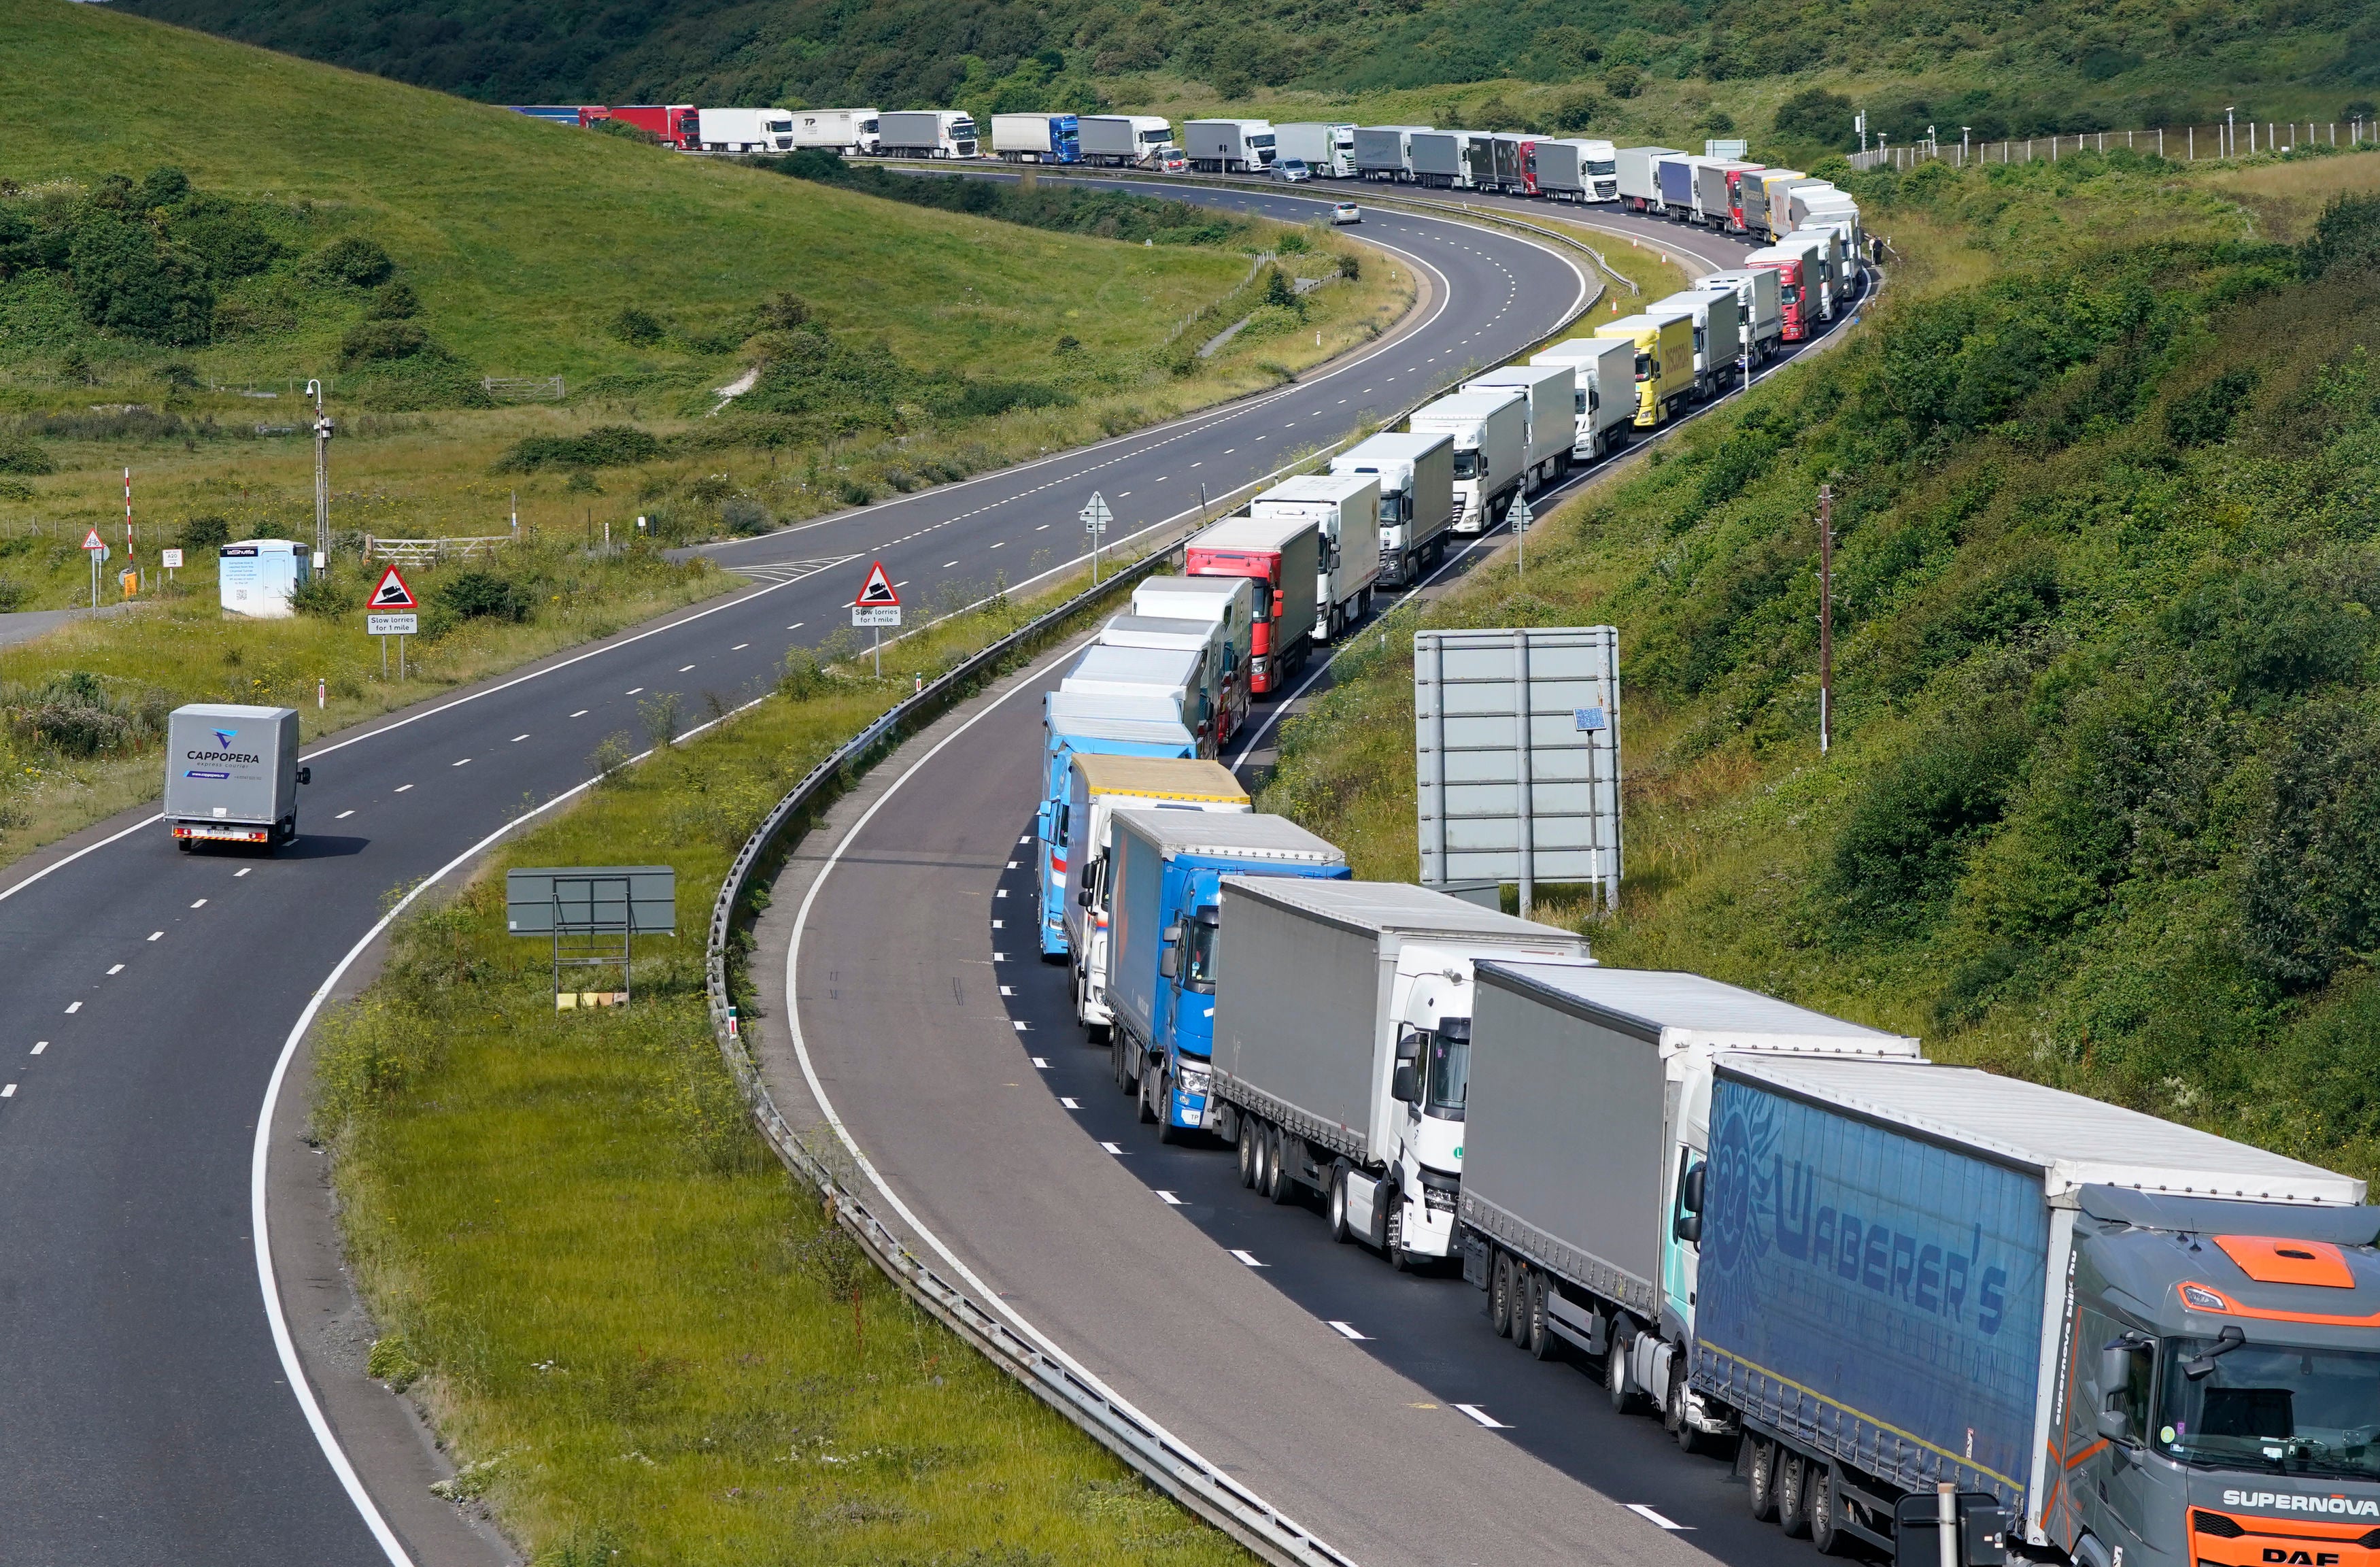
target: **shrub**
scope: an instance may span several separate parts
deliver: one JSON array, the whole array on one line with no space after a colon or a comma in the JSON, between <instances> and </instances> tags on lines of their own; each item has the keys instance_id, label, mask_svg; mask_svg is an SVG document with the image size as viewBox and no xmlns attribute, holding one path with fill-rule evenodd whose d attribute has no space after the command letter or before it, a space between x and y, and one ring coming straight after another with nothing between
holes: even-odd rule
<instances>
[{"instance_id":1,"label":"shrub","mask_svg":"<svg viewBox=\"0 0 2380 1567\"><path fill-rule=\"evenodd\" d=\"M1636 97L1642 90L1644 79L1642 71L1634 66L1622 63L1609 67L1604 74L1603 81L1606 91L1614 99L1628 100Z\"/></svg>"},{"instance_id":2,"label":"shrub","mask_svg":"<svg viewBox=\"0 0 2380 1567\"><path fill-rule=\"evenodd\" d=\"M2240 410L2258 383L2257 371L2248 367L2225 371L2211 383L2175 400L2166 410L2165 428L2168 440L2179 448L2209 443L2227 439Z\"/></svg>"},{"instance_id":3,"label":"shrub","mask_svg":"<svg viewBox=\"0 0 2380 1567\"><path fill-rule=\"evenodd\" d=\"M1780 138L1812 142L1833 150L1856 145L1856 132L1852 129L1855 108L1849 97L1814 86L1791 96L1779 105L1773 119L1774 133Z\"/></svg>"},{"instance_id":4,"label":"shrub","mask_svg":"<svg viewBox=\"0 0 2380 1567\"><path fill-rule=\"evenodd\" d=\"M2369 784L2380 767L2380 731L2369 715L2341 702L2313 707L2290 725L2276 748L2266 798L2249 844L2242 902L2242 946L2252 966L2286 990L2306 990L2324 983L2354 954L2369 953L2380 942L2380 796Z\"/></svg>"},{"instance_id":5,"label":"shrub","mask_svg":"<svg viewBox=\"0 0 2380 1567\"><path fill-rule=\"evenodd\" d=\"M2333 198L2301 249L2301 266L2308 277L2319 277L2335 268L2344 266L2369 268L2380 258L2380 195L2350 195Z\"/></svg>"},{"instance_id":6,"label":"shrub","mask_svg":"<svg viewBox=\"0 0 2380 1567\"><path fill-rule=\"evenodd\" d=\"M382 322L405 320L418 314L419 308L419 298L414 289L401 279L393 279L375 289L367 306L365 315L367 321Z\"/></svg>"},{"instance_id":7,"label":"shrub","mask_svg":"<svg viewBox=\"0 0 2380 1567\"><path fill-rule=\"evenodd\" d=\"M1337 263L1338 274L1342 279L1352 282L1359 280L1361 275L1361 264L1358 256L1353 252L1344 252L1339 256Z\"/></svg>"},{"instance_id":8,"label":"shrub","mask_svg":"<svg viewBox=\"0 0 2380 1567\"><path fill-rule=\"evenodd\" d=\"M358 236L346 236L329 242L305 260L298 269L300 277L320 286L370 288L387 281L395 273L395 261L376 241Z\"/></svg>"},{"instance_id":9,"label":"shrub","mask_svg":"<svg viewBox=\"0 0 2380 1567\"><path fill-rule=\"evenodd\" d=\"M2005 717L1948 723L1873 772L1849 811L1821 880L1845 925L1883 934L1912 934L1929 922L1946 903L1971 850L2000 818L2013 777L2025 754L2026 739L2018 723Z\"/></svg>"},{"instance_id":10,"label":"shrub","mask_svg":"<svg viewBox=\"0 0 2380 1567\"><path fill-rule=\"evenodd\" d=\"M657 314L631 305L615 311L608 323L611 334L618 340L633 346L649 347L664 341L668 329L666 324Z\"/></svg>"},{"instance_id":11,"label":"shrub","mask_svg":"<svg viewBox=\"0 0 2380 1567\"><path fill-rule=\"evenodd\" d=\"M57 472L56 464L47 452L30 439L21 436L0 436L0 473L33 476L45 476Z\"/></svg>"},{"instance_id":12,"label":"shrub","mask_svg":"<svg viewBox=\"0 0 2380 1567\"><path fill-rule=\"evenodd\" d=\"M353 580L353 574L332 575L326 573L312 576L293 593L291 603L298 613L326 619L336 619L358 610L362 603L361 583Z\"/></svg>"},{"instance_id":13,"label":"shrub","mask_svg":"<svg viewBox=\"0 0 2380 1567\"><path fill-rule=\"evenodd\" d=\"M759 503L745 497L734 497L722 503L720 509L722 525L733 534L741 537L754 536L766 531L770 523L769 512Z\"/></svg>"},{"instance_id":14,"label":"shrub","mask_svg":"<svg viewBox=\"0 0 2380 1567\"><path fill-rule=\"evenodd\" d=\"M14 715L18 728L44 746L69 756L91 757L128 750L152 736L161 724L164 708L154 693L138 702L113 697L103 677L87 671L69 671L52 677Z\"/></svg>"},{"instance_id":15,"label":"shrub","mask_svg":"<svg viewBox=\"0 0 2380 1567\"><path fill-rule=\"evenodd\" d=\"M232 531L228 520L219 516L206 515L187 519L181 525L179 536L183 547L203 550L215 548L229 541Z\"/></svg>"},{"instance_id":16,"label":"shrub","mask_svg":"<svg viewBox=\"0 0 2380 1567\"><path fill-rule=\"evenodd\" d=\"M531 471L548 467L588 469L635 465L657 460L666 454L662 441L647 431L629 425L601 425L576 436L529 436L517 441L494 465L498 472Z\"/></svg>"},{"instance_id":17,"label":"shrub","mask_svg":"<svg viewBox=\"0 0 2380 1567\"><path fill-rule=\"evenodd\" d=\"M85 318L95 327L178 346L204 344L211 338L215 298L203 265L192 253L164 242L146 225L93 210L76 224L67 257L75 292Z\"/></svg>"},{"instance_id":18,"label":"shrub","mask_svg":"<svg viewBox=\"0 0 2380 1567\"><path fill-rule=\"evenodd\" d=\"M416 323L401 320L365 320L349 328L341 343L341 360L344 368L353 369L368 364L408 359L432 353L433 345L427 333Z\"/></svg>"},{"instance_id":19,"label":"shrub","mask_svg":"<svg viewBox=\"0 0 2380 1567\"><path fill-rule=\"evenodd\" d=\"M459 620L486 618L516 623L528 620L531 606L529 594L517 584L483 569L469 569L439 585L431 593L432 601Z\"/></svg>"},{"instance_id":20,"label":"shrub","mask_svg":"<svg viewBox=\"0 0 2380 1567\"><path fill-rule=\"evenodd\" d=\"M1553 128L1562 134L1576 134L1591 128L1606 106L1607 100L1587 88L1567 92L1559 102L1553 115Z\"/></svg>"},{"instance_id":21,"label":"shrub","mask_svg":"<svg viewBox=\"0 0 2380 1567\"><path fill-rule=\"evenodd\" d=\"M1294 287L1281 268L1269 267L1261 298L1263 305L1293 310L1301 309L1301 299Z\"/></svg>"}]
</instances>

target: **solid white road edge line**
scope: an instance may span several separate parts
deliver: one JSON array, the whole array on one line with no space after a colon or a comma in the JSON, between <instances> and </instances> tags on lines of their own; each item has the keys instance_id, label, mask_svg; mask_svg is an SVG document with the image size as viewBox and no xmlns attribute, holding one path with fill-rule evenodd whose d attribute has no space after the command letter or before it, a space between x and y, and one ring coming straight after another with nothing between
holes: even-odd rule
<instances>
[{"instance_id":1,"label":"solid white road edge line","mask_svg":"<svg viewBox=\"0 0 2380 1567\"><path fill-rule=\"evenodd\" d=\"M795 915L785 964L787 1028L807 1085L823 1118L868 1179L906 1225L938 1255L965 1284L979 1304L1002 1315L1021 1336L1089 1384L1118 1408L1127 1411L1167 1444L1211 1472L1221 1472L1147 1412L1124 1399L1040 1331L961 1260L936 1233L922 1223L863 1152L827 1094L808 1051L801 1022L796 977L804 936L819 893L878 811L943 750L1022 692L1038 688L1038 681L1023 678L959 725L905 770L842 835L811 882ZM1058 658L1065 658L1094 641L1097 633L1063 649ZM1286 1523L1286 1516L1264 1504Z\"/></svg>"},{"instance_id":2,"label":"solid white road edge line","mask_svg":"<svg viewBox=\"0 0 2380 1567\"><path fill-rule=\"evenodd\" d=\"M1662 1529L1673 1532L1692 1532L1693 1526L1681 1524L1668 1518L1647 1504L1623 1504L1625 1509L1645 1519Z\"/></svg>"},{"instance_id":3,"label":"solid white road edge line","mask_svg":"<svg viewBox=\"0 0 2380 1567\"><path fill-rule=\"evenodd\" d=\"M521 826L579 796L601 780L592 777L517 815L417 883L345 954L310 997L287 1036L271 1074L258 1119L251 1160L251 1219L259 1281L270 1328L286 1380L329 1464L393 1567L414 1565L361 1481L328 1424L299 1360L279 1297L270 1238L267 1176L273 1122L280 1093L295 1053L324 1002L352 965L419 896ZM768 698L759 698L674 737L673 745L690 739ZM658 747L651 747L628 759L631 767L650 757Z\"/></svg>"}]
</instances>

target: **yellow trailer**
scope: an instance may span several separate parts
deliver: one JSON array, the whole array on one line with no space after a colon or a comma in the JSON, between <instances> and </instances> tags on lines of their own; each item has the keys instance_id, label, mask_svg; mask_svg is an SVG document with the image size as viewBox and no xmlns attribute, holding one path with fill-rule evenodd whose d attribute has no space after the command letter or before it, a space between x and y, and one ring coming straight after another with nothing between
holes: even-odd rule
<instances>
[{"instance_id":1,"label":"yellow trailer","mask_svg":"<svg viewBox=\"0 0 2380 1567\"><path fill-rule=\"evenodd\" d=\"M1692 312L1658 310L1621 319L1597 327L1596 337L1626 339L1634 343L1637 408L1633 422L1637 428L1653 428L1669 420L1678 404L1691 400L1694 393L1694 318Z\"/></svg>"}]
</instances>

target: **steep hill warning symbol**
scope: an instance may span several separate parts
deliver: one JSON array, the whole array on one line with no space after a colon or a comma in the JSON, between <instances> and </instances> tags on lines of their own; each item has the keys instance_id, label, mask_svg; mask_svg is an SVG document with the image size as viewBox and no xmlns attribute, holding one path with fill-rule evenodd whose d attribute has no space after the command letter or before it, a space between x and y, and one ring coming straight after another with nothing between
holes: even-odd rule
<instances>
[{"instance_id":1,"label":"steep hill warning symbol","mask_svg":"<svg viewBox=\"0 0 2380 1567\"><path fill-rule=\"evenodd\" d=\"M881 561L873 564L865 584L854 603L856 608L897 606L900 601Z\"/></svg>"},{"instance_id":2,"label":"steep hill warning symbol","mask_svg":"<svg viewBox=\"0 0 2380 1567\"><path fill-rule=\"evenodd\" d=\"M393 564L385 571L368 601L369 608L376 610L418 610L419 602Z\"/></svg>"}]
</instances>

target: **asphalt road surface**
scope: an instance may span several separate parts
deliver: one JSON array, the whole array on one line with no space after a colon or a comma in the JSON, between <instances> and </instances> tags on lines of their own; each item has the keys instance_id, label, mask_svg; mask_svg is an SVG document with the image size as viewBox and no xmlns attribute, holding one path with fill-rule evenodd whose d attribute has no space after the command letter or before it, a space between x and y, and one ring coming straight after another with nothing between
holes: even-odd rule
<instances>
[{"instance_id":1,"label":"asphalt road surface","mask_svg":"<svg viewBox=\"0 0 2380 1567\"><path fill-rule=\"evenodd\" d=\"M1075 513L1097 486L1119 519L1109 542L1196 509L1199 483L1220 493L1272 471L1286 448L1322 441L1417 399L1467 362L1495 363L1542 334L1575 307L1583 279L1554 251L1480 228L1381 213L1363 236L1431 270L1434 299L1421 321L1365 354L1279 391L1091 447L714 551L756 581L752 589L366 727L310 752L315 783L301 794L301 843L273 857L176 853L163 828L133 812L0 879L0 1565L187 1561L319 1566L402 1558L405 1548L368 1498L377 1476L348 1485L337 1448L265 1294L264 1167L317 1157L266 1113L293 1033L320 987L364 943L390 891L451 870L531 805L552 805L587 780L589 752L613 733L644 736L643 705L671 691L698 713L708 692L734 701L767 686L790 644L814 644L840 621L869 559L882 558L912 604L1061 567L1084 548ZM975 820L1012 820L1016 800L967 789ZM1190 199L1274 208L1289 199L1217 189Z\"/></svg>"}]
</instances>

